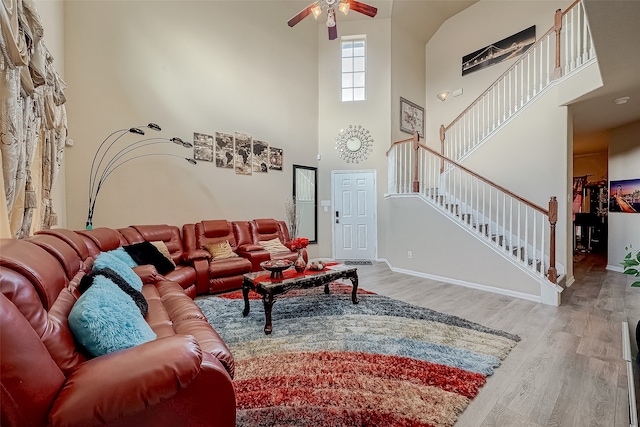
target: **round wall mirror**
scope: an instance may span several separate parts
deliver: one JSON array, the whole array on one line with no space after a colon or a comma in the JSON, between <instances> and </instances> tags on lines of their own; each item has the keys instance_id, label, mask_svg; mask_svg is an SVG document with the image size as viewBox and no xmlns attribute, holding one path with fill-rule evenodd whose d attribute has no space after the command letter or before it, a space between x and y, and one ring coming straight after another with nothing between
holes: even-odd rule
<instances>
[{"instance_id":1,"label":"round wall mirror","mask_svg":"<svg viewBox=\"0 0 640 427\"><path fill-rule=\"evenodd\" d=\"M368 130L359 125L357 126L349 125L347 129L342 129L336 139L336 149L340 157L348 163L353 162L358 163L362 160L366 160L372 149L373 138L371 136Z\"/></svg>"}]
</instances>

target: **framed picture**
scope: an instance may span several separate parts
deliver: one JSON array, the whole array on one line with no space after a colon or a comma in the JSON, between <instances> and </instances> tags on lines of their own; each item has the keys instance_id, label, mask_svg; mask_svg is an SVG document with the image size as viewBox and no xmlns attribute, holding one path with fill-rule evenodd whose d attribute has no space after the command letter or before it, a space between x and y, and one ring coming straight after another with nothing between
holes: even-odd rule
<instances>
[{"instance_id":1,"label":"framed picture","mask_svg":"<svg viewBox=\"0 0 640 427\"><path fill-rule=\"evenodd\" d=\"M252 152L251 148L252 144L252 136L237 132L234 134L235 138L234 165L236 174L247 175L252 175Z\"/></svg>"},{"instance_id":2,"label":"framed picture","mask_svg":"<svg viewBox=\"0 0 640 427\"><path fill-rule=\"evenodd\" d=\"M214 144L213 145L214 140L213 136L205 134L199 133L194 133L194 159L197 160L213 162Z\"/></svg>"},{"instance_id":3,"label":"framed picture","mask_svg":"<svg viewBox=\"0 0 640 427\"><path fill-rule=\"evenodd\" d=\"M609 196L609 212L636 213L640 213L640 179L633 179L629 180L624 180L610 181Z\"/></svg>"},{"instance_id":4,"label":"framed picture","mask_svg":"<svg viewBox=\"0 0 640 427\"><path fill-rule=\"evenodd\" d=\"M226 168L233 168L234 150L234 136L230 134L216 132L215 137L215 159L217 167Z\"/></svg>"},{"instance_id":5,"label":"framed picture","mask_svg":"<svg viewBox=\"0 0 640 427\"><path fill-rule=\"evenodd\" d=\"M424 138L424 108L419 106L416 104L401 97L400 100L400 130L407 133L413 134L417 131L421 138Z\"/></svg>"},{"instance_id":6,"label":"framed picture","mask_svg":"<svg viewBox=\"0 0 640 427\"><path fill-rule=\"evenodd\" d=\"M283 161L283 149L273 147L269 147L269 169L273 170L282 171Z\"/></svg>"},{"instance_id":7,"label":"framed picture","mask_svg":"<svg viewBox=\"0 0 640 427\"><path fill-rule=\"evenodd\" d=\"M268 143L263 141L253 139L253 172L268 172L269 160L269 152Z\"/></svg>"},{"instance_id":8,"label":"framed picture","mask_svg":"<svg viewBox=\"0 0 640 427\"><path fill-rule=\"evenodd\" d=\"M490 66L515 57L522 54L535 43L536 38L535 31L535 25L528 28L499 41L493 43L467 55L462 58L462 76L472 72L480 70Z\"/></svg>"}]
</instances>

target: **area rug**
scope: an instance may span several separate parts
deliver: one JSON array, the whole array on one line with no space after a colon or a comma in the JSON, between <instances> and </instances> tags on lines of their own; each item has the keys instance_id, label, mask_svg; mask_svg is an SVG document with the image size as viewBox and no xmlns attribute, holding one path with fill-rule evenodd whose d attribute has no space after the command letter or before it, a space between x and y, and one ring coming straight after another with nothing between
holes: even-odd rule
<instances>
[{"instance_id":1,"label":"area rug","mask_svg":"<svg viewBox=\"0 0 640 427\"><path fill-rule=\"evenodd\" d=\"M519 340L518 336L477 324L467 320L364 291L359 289L359 305L351 304L351 285L331 283L329 295L325 295L322 287L289 293L278 297L272 307L273 333L267 337L264 333L264 309L259 296L251 292L251 310L247 317L242 317L243 301L240 291L220 297L198 297L196 302L235 355L235 386L237 406L237 426L257 427L286 426L309 426L442 427L453 426L458 417Z\"/></svg>"}]
</instances>

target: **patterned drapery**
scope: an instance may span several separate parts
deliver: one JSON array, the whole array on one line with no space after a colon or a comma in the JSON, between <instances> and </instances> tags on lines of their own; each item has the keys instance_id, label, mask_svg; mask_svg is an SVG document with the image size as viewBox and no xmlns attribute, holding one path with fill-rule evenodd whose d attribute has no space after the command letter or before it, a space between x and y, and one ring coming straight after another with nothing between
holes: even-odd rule
<instances>
[{"instance_id":1,"label":"patterned drapery","mask_svg":"<svg viewBox=\"0 0 640 427\"><path fill-rule=\"evenodd\" d=\"M1 236L21 238L30 235L33 230L46 229L57 224L57 217L52 207L51 190L58 174L67 137L67 127L64 91L66 85L53 67L53 58L43 42L44 29L33 0L1 0L0 5L0 104L1 108L0 127L0 159L2 166L0 197L4 193L5 204L0 211Z\"/></svg>"}]
</instances>

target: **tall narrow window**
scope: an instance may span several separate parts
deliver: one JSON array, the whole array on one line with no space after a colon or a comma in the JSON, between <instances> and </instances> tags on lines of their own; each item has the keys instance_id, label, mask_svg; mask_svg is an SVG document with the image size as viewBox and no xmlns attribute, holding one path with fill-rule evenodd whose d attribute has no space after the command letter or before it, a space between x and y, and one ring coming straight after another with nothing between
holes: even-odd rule
<instances>
[{"instance_id":1,"label":"tall narrow window","mask_svg":"<svg viewBox=\"0 0 640 427\"><path fill-rule=\"evenodd\" d=\"M342 82L341 86L342 90L342 101L361 101L366 99L365 82L365 39L361 37L356 38L343 38L341 46L342 71L341 76Z\"/></svg>"}]
</instances>

